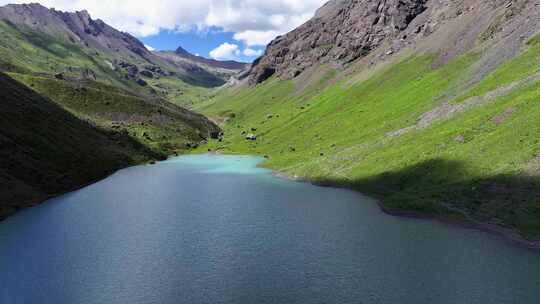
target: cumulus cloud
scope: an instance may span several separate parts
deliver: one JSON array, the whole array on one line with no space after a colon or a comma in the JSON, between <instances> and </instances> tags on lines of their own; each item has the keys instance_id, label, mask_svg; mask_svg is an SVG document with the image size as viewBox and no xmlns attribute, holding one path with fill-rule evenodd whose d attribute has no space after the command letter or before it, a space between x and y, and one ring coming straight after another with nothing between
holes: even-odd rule
<instances>
[{"instance_id":1,"label":"cumulus cloud","mask_svg":"<svg viewBox=\"0 0 540 304\"><path fill-rule=\"evenodd\" d=\"M218 47L210 52L210 57L217 60L237 60L241 53L238 45L234 44L227 43L223 43Z\"/></svg>"},{"instance_id":2,"label":"cumulus cloud","mask_svg":"<svg viewBox=\"0 0 540 304\"><path fill-rule=\"evenodd\" d=\"M240 41L244 42L247 46L262 46L267 45L270 41L281 33L280 31L271 30L267 31L246 30L246 31L239 32L234 34L234 39Z\"/></svg>"},{"instance_id":3,"label":"cumulus cloud","mask_svg":"<svg viewBox=\"0 0 540 304\"><path fill-rule=\"evenodd\" d=\"M144 45L147 50L151 51L155 51L155 48L152 47L148 45Z\"/></svg>"},{"instance_id":4,"label":"cumulus cloud","mask_svg":"<svg viewBox=\"0 0 540 304\"><path fill-rule=\"evenodd\" d=\"M150 0L143 1L125 0L98 1L92 0L38 0L42 5L66 11L82 10L87 9L93 17L102 19L109 24L119 29L141 37L158 34L161 30L178 31L196 30L203 31L213 27L221 28L222 30L236 33L235 37L249 46L267 44L273 37L290 31L310 18L318 7L328 0L274 0L270 1L250 0ZM29 2L27 0L0 0L0 4Z\"/></svg>"},{"instance_id":5,"label":"cumulus cloud","mask_svg":"<svg viewBox=\"0 0 540 304\"><path fill-rule=\"evenodd\" d=\"M261 50L257 50L249 48L246 48L243 52L244 55L248 57L258 57L262 55L263 53L263 51Z\"/></svg>"}]
</instances>

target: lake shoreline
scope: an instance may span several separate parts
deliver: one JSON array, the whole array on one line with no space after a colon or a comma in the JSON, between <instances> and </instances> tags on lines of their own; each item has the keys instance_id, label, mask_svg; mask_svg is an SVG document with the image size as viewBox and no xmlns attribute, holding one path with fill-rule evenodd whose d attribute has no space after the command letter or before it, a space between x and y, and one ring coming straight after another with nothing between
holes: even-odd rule
<instances>
[{"instance_id":1,"label":"lake shoreline","mask_svg":"<svg viewBox=\"0 0 540 304\"><path fill-rule=\"evenodd\" d=\"M445 224L462 227L462 228L478 230L496 235L513 244L540 252L540 240L535 241L524 238L518 231L493 224L452 219L443 216L424 214L412 211L392 210L385 206L384 201L384 197L370 195L353 188L330 182L321 183L308 179L290 175L272 168L267 168L272 170L272 176L292 182L307 183L320 187L327 187L350 190L373 198L381 210L386 214L393 216L424 220L434 220ZM48 196L23 203L21 203L22 207L14 212L6 214L0 214L0 223L22 210L40 205L50 200L95 184L113 175L119 171L132 167L144 165L150 165L163 161L153 160L148 161L129 165L115 170L101 177L75 187L69 190L54 194ZM217 151L206 153L201 153L201 155L207 154L210 155L228 155ZM170 155L165 161L169 160L173 155ZM190 155L189 153L184 155Z\"/></svg>"},{"instance_id":2,"label":"lake shoreline","mask_svg":"<svg viewBox=\"0 0 540 304\"><path fill-rule=\"evenodd\" d=\"M157 159L153 159L151 160L147 160L140 162L133 163L113 169L99 177L89 180L89 181L79 185L77 185L67 190L61 191L53 194L45 195L41 197L26 201L18 203L16 209L12 212L8 212L4 213L0 212L0 223L5 220L21 211L26 209L35 207L47 202L48 201L62 196L72 192L77 191L100 182L106 179L120 171L126 169L133 167L144 165L150 165L161 161ZM171 156L177 157L173 154L168 156L169 160Z\"/></svg>"},{"instance_id":3,"label":"lake shoreline","mask_svg":"<svg viewBox=\"0 0 540 304\"><path fill-rule=\"evenodd\" d=\"M292 176L280 171L273 171L272 175L278 178L294 182L307 183L321 187L327 187L350 190L374 198L381 211L391 216L423 220L428 220L437 221L442 223L467 229L477 230L496 235L509 242L515 245L539 252L540 252L540 240L530 240L525 238L516 230L489 223L475 222L464 220L451 219L443 216L426 214L412 211L393 210L384 205L384 197L377 195L372 195L364 193L356 189L336 183L327 182L323 183L319 183L313 180Z\"/></svg>"},{"instance_id":4,"label":"lake shoreline","mask_svg":"<svg viewBox=\"0 0 540 304\"><path fill-rule=\"evenodd\" d=\"M390 216L380 210L373 199L356 191L277 178L274 171L260 168L263 158L254 156L208 155L174 156L166 161L140 165L120 170L110 177L91 186L51 200L36 208L26 210L0 224L0 238L4 243L0 259L5 268L0 276L7 283L0 286L2 303L15 300L64 304L72 302L92 303L143 303L154 299L166 302L222 302L232 304L241 299L254 302L287 303L354 302L362 298L386 303L429 304L435 300L447 304L464 302L472 298L482 302L502 304L514 301L533 304L539 296L540 257L536 252L509 243L489 234L438 223ZM130 278L129 287L122 278Z\"/></svg>"}]
</instances>

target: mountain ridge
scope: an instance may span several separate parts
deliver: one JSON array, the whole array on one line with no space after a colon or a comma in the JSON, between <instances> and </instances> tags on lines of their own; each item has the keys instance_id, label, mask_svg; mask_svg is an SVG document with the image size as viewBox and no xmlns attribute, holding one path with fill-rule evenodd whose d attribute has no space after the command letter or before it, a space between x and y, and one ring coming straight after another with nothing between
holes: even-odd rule
<instances>
[{"instance_id":1,"label":"mountain ridge","mask_svg":"<svg viewBox=\"0 0 540 304\"><path fill-rule=\"evenodd\" d=\"M13 36L6 36L3 48L6 57L15 58L25 56L19 60L19 65L31 67L37 59L25 49L13 50L10 44L21 45L16 39L27 42L44 51L39 72L47 69L52 73L78 74L82 77L90 76L100 81L114 84L130 90L143 91L150 95L164 90L158 78L179 79L191 87L214 88L226 84L234 71L225 73L216 70L209 65L202 65L197 57L184 58L181 62L173 62L156 53L147 50L143 43L128 33L116 30L99 19L93 19L87 11L65 12L49 9L37 3L31 4L10 4L0 8L0 25L6 33ZM76 61L68 65L63 62L71 58ZM55 62L48 62L51 55L56 58ZM219 65L219 61L210 63ZM172 95L173 91L165 94Z\"/></svg>"},{"instance_id":2,"label":"mountain ridge","mask_svg":"<svg viewBox=\"0 0 540 304\"><path fill-rule=\"evenodd\" d=\"M305 71L319 64L327 64L342 71L368 57L370 66L374 66L393 57L401 50L415 48L417 52L439 52L441 62L447 61L465 52L483 45L494 46L490 53L501 53L492 55L495 61L486 64L485 74L491 68L516 54L525 37L530 37L537 29L538 23L529 20L536 21L538 8L533 2L522 0L493 0L480 2L468 0L446 2L435 0L412 0L402 1L362 0L353 1L333 0L322 7L312 19L289 33L279 37L270 43L264 55L253 64L249 77L251 85L259 83L275 75L284 79L292 79L299 76Z\"/></svg>"},{"instance_id":3,"label":"mountain ridge","mask_svg":"<svg viewBox=\"0 0 540 304\"><path fill-rule=\"evenodd\" d=\"M249 64L243 62L239 62L234 60L226 60L224 61L206 58L204 57L195 55L189 52L180 46L175 50L176 54L187 59L192 59L193 61L208 65L212 67L228 69L233 70L241 70L247 67Z\"/></svg>"},{"instance_id":4,"label":"mountain ridge","mask_svg":"<svg viewBox=\"0 0 540 304\"><path fill-rule=\"evenodd\" d=\"M49 9L37 3L30 4L10 4L0 8L0 19L7 20L16 25L23 24L37 30L46 32L52 35L67 35L70 41L80 43L86 46L91 46L100 50L114 50L115 52L132 53L147 59L152 55L138 39L125 32L118 31L108 25L100 19L93 20L87 11L67 12L58 11L54 9Z\"/></svg>"}]
</instances>

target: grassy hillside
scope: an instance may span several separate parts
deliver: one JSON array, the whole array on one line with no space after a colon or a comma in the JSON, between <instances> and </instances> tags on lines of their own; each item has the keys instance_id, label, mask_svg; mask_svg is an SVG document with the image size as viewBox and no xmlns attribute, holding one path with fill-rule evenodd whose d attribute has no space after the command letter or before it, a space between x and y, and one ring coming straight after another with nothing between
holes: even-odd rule
<instances>
[{"instance_id":1,"label":"grassy hillside","mask_svg":"<svg viewBox=\"0 0 540 304\"><path fill-rule=\"evenodd\" d=\"M507 62L478 82L472 82L474 75L471 68L481 54L467 53L444 65L437 63L437 54L402 55L393 62L365 71L344 77L345 73L336 74L331 68L320 66L310 79L283 81L275 78L255 87L235 88L212 100L199 105L199 110L223 122L226 136L223 141L212 142L210 148L228 153L264 154L268 159L265 165L296 177L309 179L320 183L346 186L381 198L386 208L391 212L435 215L495 224L515 229L528 238L540 239L540 132L540 82L540 49L539 38L528 41L521 55ZM257 141L245 140L248 134L257 135Z\"/></svg>"},{"instance_id":2,"label":"grassy hillside","mask_svg":"<svg viewBox=\"0 0 540 304\"><path fill-rule=\"evenodd\" d=\"M67 191L103 177L122 167L160 157L160 155L150 150L125 133L105 131L79 119L48 99L0 72L0 219L21 208L33 205L52 195Z\"/></svg>"},{"instance_id":3,"label":"grassy hillside","mask_svg":"<svg viewBox=\"0 0 540 304\"><path fill-rule=\"evenodd\" d=\"M156 56L152 57L153 63L144 58L129 56L111 51L107 52L89 47L85 47L66 39L39 32L23 25L16 26L0 19L0 71L15 72L37 75L62 73L67 78L89 79L126 90L162 97L180 105L189 105L199 99L211 94L212 88L223 84L224 80L203 69L196 69L189 71L185 71L180 68L171 66ZM161 74L148 75L140 74L129 70L136 68L140 71L144 71L147 66L158 67ZM136 82L140 79L149 85L141 85Z\"/></svg>"},{"instance_id":4,"label":"grassy hillside","mask_svg":"<svg viewBox=\"0 0 540 304\"><path fill-rule=\"evenodd\" d=\"M189 104L189 100L209 94L214 83L224 80L203 69L189 69L197 65L172 66L150 52L137 40L130 35L116 31L100 21L92 21L86 12L62 14L33 3L29 5L0 7L0 62L1 82L3 101L2 139L7 146L0 145L5 157L1 168L3 187L0 193L0 217L47 197L82 185L128 165L158 159L163 159L172 154L177 154L198 145L209 137L219 135L219 128L205 117L170 103Z\"/></svg>"},{"instance_id":5,"label":"grassy hillside","mask_svg":"<svg viewBox=\"0 0 540 304\"><path fill-rule=\"evenodd\" d=\"M153 87L156 92L156 95L172 103L182 107L191 108L199 102L208 100L215 95L219 88L213 88L197 86L193 86L181 80L170 77L163 77L159 79L146 79L147 82Z\"/></svg>"},{"instance_id":6,"label":"grassy hillside","mask_svg":"<svg viewBox=\"0 0 540 304\"><path fill-rule=\"evenodd\" d=\"M91 81L78 82L59 80L48 77L40 77L23 74L10 73L10 75L33 89L37 92L48 97L54 102L81 120L89 121L100 128L123 133L144 145L163 158L170 154L183 152L191 145L199 143L218 131L216 127L203 116L186 110L161 99L150 99L138 96L114 87Z\"/></svg>"},{"instance_id":7,"label":"grassy hillside","mask_svg":"<svg viewBox=\"0 0 540 304\"><path fill-rule=\"evenodd\" d=\"M121 78L121 75L116 75L111 67L111 63L115 60L110 55L97 53L89 49L84 49L78 45L44 33L37 32L23 26L18 27L4 21L0 21L0 53L2 60L1 66L8 71L14 66L29 72L54 74L55 73L65 73L70 76L80 77L83 69L87 68L92 70L100 81L125 88L134 87L135 84Z\"/></svg>"}]
</instances>

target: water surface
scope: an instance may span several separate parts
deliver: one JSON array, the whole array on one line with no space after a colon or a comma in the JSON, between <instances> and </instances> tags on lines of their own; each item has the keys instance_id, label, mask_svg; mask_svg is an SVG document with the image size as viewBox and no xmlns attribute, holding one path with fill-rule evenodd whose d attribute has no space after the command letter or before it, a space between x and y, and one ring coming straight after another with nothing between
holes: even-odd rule
<instances>
[{"instance_id":1,"label":"water surface","mask_svg":"<svg viewBox=\"0 0 540 304\"><path fill-rule=\"evenodd\" d=\"M434 222L394 217L383 214L372 200L352 191L320 187L278 179L267 170L255 167L261 159L252 157L202 155L180 157L152 166L142 166L125 169L96 184L19 213L0 224L0 303L79 304L206 303L412 303L487 303L540 303L540 254L515 246L493 235Z\"/></svg>"}]
</instances>

